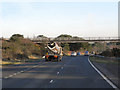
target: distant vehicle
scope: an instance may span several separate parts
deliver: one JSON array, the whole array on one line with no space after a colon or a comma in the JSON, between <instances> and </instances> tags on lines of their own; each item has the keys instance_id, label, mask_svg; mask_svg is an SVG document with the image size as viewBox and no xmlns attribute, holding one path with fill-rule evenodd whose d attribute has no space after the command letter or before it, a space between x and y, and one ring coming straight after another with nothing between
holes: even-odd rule
<instances>
[{"instance_id":1,"label":"distant vehicle","mask_svg":"<svg viewBox=\"0 0 120 90\"><path fill-rule=\"evenodd\" d=\"M71 55L72 56L76 56L78 54L76 52L72 52Z\"/></svg>"},{"instance_id":2,"label":"distant vehicle","mask_svg":"<svg viewBox=\"0 0 120 90\"><path fill-rule=\"evenodd\" d=\"M47 48L48 52L45 56L45 61L61 61L62 59L63 54L62 49L62 47L58 46L59 45L55 42L51 42L47 44Z\"/></svg>"},{"instance_id":3,"label":"distant vehicle","mask_svg":"<svg viewBox=\"0 0 120 90\"><path fill-rule=\"evenodd\" d=\"M84 57L85 56L89 56L89 51L85 51Z\"/></svg>"},{"instance_id":4,"label":"distant vehicle","mask_svg":"<svg viewBox=\"0 0 120 90\"><path fill-rule=\"evenodd\" d=\"M80 55L82 54L79 52L77 52L78 57Z\"/></svg>"},{"instance_id":5,"label":"distant vehicle","mask_svg":"<svg viewBox=\"0 0 120 90\"><path fill-rule=\"evenodd\" d=\"M93 56L95 55L95 52L93 50L90 55Z\"/></svg>"}]
</instances>

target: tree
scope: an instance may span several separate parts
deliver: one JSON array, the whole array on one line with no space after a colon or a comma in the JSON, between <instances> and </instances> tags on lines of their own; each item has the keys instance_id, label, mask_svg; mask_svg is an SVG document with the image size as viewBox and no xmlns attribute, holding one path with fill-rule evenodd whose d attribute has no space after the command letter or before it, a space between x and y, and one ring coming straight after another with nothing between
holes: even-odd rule
<instances>
[{"instance_id":1,"label":"tree","mask_svg":"<svg viewBox=\"0 0 120 90\"><path fill-rule=\"evenodd\" d=\"M48 38L46 36L42 35L38 35L37 38Z\"/></svg>"},{"instance_id":2,"label":"tree","mask_svg":"<svg viewBox=\"0 0 120 90\"><path fill-rule=\"evenodd\" d=\"M65 43L63 49L65 51L69 51L69 44L67 43Z\"/></svg>"},{"instance_id":3,"label":"tree","mask_svg":"<svg viewBox=\"0 0 120 90\"><path fill-rule=\"evenodd\" d=\"M67 37L73 37L71 35L63 34L60 35L56 38Z\"/></svg>"},{"instance_id":4,"label":"tree","mask_svg":"<svg viewBox=\"0 0 120 90\"><path fill-rule=\"evenodd\" d=\"M10 41L19 41L19 40L24 38L24 36L19 34L15 34L10 37Z\"/></svg>"},{"instance_id":5,"label":"tree","mask_svg":"<svg viewBox=\"0 0 120 90\"><path fill-rule=\"evenodd\" d=\"M81 48L79 47L82 47L82 44L80 43L69 43L70 49L72 51L77 51Z\"/></svg>"},{"instance_id":6,"label":"tree","mask_svg":"<svg viewBox=\"0 0 120 90\"><path fill-rule=\"evenodd\" d=\"M85 39L75 36L74 35L73 39L82 40L83 40Z\"/></svg>"}]
</instances>

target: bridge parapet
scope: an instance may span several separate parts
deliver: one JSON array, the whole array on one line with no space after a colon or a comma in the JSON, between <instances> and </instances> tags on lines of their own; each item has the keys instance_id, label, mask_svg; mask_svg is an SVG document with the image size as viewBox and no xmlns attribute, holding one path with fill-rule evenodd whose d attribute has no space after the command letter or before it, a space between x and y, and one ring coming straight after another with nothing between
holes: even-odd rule
<instances>
[{"instance_id":1,"label":"bridge parapet","mask_svg":"<svg viewBox=\"0 0 120 90\"><path fill-rule=\"evenodd\" d=\"M120 41L120 37L62 37L58 38L32 38L31 40L34 42L47 42L51 41L62 42L75 42L73 43L78 42L97 42L104 41L108 42L106 41L111 42L119 42Z\"/></svg>"}]
</instances>

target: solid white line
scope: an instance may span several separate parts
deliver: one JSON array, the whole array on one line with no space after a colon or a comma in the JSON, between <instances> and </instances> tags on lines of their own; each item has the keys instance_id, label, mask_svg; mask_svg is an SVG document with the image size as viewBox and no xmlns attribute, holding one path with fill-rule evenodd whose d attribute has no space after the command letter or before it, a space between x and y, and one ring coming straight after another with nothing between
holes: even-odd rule
<instances>
[{"instance_id":1,"label":"solid white line","mask_svg":"<svg viewBox=\"0 0 120 90\"><path fill-rule=\"evenodd\" d=\"M49 83L52 83L54 81L52 80L51 79Z\"/></svg>"},{"instance_id":2,"label":"solid white line","mask_svg":"<svg viewBox=\"0 0 120 90\"><path fill-rule=\"evenodd\" d=\"M114 88L118 88L108 79L106 78L108 77L106 77L94 66L89 59L88 57L88 61L95 70L100 74L103 78L104 79Z\"/></svg>"}]
</instances>

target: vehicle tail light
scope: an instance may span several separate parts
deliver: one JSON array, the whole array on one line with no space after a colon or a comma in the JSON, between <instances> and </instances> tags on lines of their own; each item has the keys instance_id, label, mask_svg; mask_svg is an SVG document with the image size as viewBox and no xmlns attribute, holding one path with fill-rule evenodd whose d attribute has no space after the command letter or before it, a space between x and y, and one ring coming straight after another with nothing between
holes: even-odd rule
<instances>
[{"instance_id":1,"label":"vehicle tail light","mask_svg":"<svg viewBox=\"0 0 120 90\"><path fill-rule=\"evenodd\" d=\"M59 56L55 55L53 56L56 58Z\"/></svg>"},{"instance_id":2,"label":"vehicle tail light","mask_svg":"<svg viewBox=\"0 0 120 90\"><path fill-rule=\"evenodd\" d=\"M49 56L50 55L46 55L47 59Z\"/></svg>"}]
</instances>

